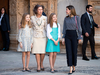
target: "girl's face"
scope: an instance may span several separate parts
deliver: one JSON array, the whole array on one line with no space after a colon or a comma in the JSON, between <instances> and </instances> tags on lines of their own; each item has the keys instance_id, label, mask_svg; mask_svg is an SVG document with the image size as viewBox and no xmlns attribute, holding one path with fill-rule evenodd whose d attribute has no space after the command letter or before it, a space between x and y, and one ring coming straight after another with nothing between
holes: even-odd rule
<instances>
[{"instance_id":1,"label":"girl's face","mask_svg":"<svg viewBox=\"0 0 100 75\"><path fill-rule=\"evenodd\" d=\"M42 15L43 11L43 8L41 7L40 6L37 10L37 14L40 15Z\"/></svg>"},{"instance_id":2,"label":"girl's face","mask_svg":"<svg viewBox=\"0 0 100 75\"><path fill-rule=\"evenodd\" d=\"M27 22L30 21L30 15L28 15L27 14L26 19Z\"/></svg>"},{"instance_id":3,"label":"girl's face","mask_svg":"<svg viewBox=\"0 0 100 75\"><path fill-rule=\"evenodd\" d=\"M55 15L54 14L52 18L54 23L55 22L57 21L57 16Z\"/></svg>"},{"instance_id":4,"label":"girl's face","mask_svg":"<svg viewBox=\"0 0 100 75\"><path fill-rule=\"evenodd\" d=\"M71 12L67 7L66 9L66 14L69 15L71 14Z\"/></svg>"},{"instance_id":5,"label":"girl's face","mask_svg":"<svg viewBox=\"0 0 100 75\"><path fill-rule=\"evenodd\" d=\"M1 13L4 14L5 12L4 8L2 8Z\"/></svg>"}]
</instances>

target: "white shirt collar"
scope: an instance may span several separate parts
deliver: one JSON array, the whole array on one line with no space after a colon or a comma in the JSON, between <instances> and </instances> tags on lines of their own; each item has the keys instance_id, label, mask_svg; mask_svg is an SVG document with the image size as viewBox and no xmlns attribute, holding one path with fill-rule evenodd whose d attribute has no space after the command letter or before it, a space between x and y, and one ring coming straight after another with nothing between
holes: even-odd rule
<instances>
[{"instance_id":1,"label":"white shirt collar","mask_svg":"<svg viewBox=\"0 0 100 75\"><path fill-rule=\"evenodd\" d=\"M86 13L89 15L90 15L88 12Z\"/></svg>"},{"instance_id":2,"label":"white shirt collar","mask_svg":"<svg viewBox=\"0 0 100 75\"><path fill-rule=\"evenodd\" d=\"M5 15L3 14L1 14L1 17Z\"/></svg>"},{"instance_id":3,"label":"white shirt collar","mask_svg":"<svg viewBox=\"0 0 100 75\"><path fill-rule=\"evenodd\" d=\"M2 15L4 15L3 13Z\"/></svg>"}]
</instances>

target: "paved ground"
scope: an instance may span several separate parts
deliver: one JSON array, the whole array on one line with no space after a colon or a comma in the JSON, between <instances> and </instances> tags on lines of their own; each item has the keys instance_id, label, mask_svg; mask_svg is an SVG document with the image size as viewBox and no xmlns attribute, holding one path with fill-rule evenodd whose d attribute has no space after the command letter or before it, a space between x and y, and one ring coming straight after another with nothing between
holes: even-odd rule
<instances>
[{"instance_id":1,"label":"paved ground","mask_svg":"<svg viewBox=\"0 0 100 75\"><path fill-rule=\"evenodd\" d=\"M30 58L30 62L29 67L32 71L31 73L25 72L24 73L20 70L22 70L22 66L21 53L11 51L3 52L5 51L0 51L0 75L42 75L40 74L45 75L67 75L67 74L69 71L69 67L67 67L66 59L66 55L64 54L59 54L57 55L57 59L55 65L55 69L59 71L55 73L53 73L53 74L49 72L50 68L49 63L49 58L46 54L44 61L44 63L45 71L43 72L37 73L36 70L36 63L35 56L31 54ZM83 58L79 56L78 57L78 64L76 68L76 72L71 75L100 75L100 59L98 60L94 60L86 61L80 60Z\"/></svg>"}]
</instances>

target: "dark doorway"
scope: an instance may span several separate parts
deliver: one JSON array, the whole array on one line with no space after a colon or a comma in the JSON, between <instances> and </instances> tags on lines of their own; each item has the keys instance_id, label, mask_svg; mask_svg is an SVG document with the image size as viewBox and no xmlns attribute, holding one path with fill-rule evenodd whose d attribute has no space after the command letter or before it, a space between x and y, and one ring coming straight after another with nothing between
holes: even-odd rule
<instances>
[{"instance_id":1,"label":"dark doorway","mask_svg":"<svg viewBox=\"0 0 100 75\"><path fill-rule=\"evenodd\" d=\"M9 0L0 0L0 9L3 7L5 7L7 14L9 14ZM3 47L3 44L1 32L0 30L0 49L4 48ZM0 12L1 12L1 11L0 10Z\"/></svg>"}]
</instances>

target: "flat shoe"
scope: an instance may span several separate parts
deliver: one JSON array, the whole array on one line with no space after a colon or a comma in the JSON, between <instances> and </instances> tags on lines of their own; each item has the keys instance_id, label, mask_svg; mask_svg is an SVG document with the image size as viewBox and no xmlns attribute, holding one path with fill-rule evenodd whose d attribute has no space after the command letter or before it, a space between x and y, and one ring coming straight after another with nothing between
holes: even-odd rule
<instances>
[{"instance_id":1,"label":"flat shoe","mask_svg":"<svg viewBox=\"0 0 100 75\"><path fill-rule=\"evenodd\" d=\"M59 72L56 70L54 70L54 72Z\"/></svg>"},{"instance_id":2,"label":"flat shoe","mask_svg":"<svg viewBox=\"0 0 100 75\"><path fill-rule=\"evenodd\" d=\"M44 68L41 68L42 71L44 71Z\"/></svg>"},{"instance_id":3,"label":"flat shoe","mask_svg":"<svg viewBox=\"0 0 100 75\"><path fill-rule=\"evenodd\" d=\"M40 70L37 70L37 72L40 72Z\"/></svg>"},{"instance_id":4,"label":"flat shoe","mask_svg":"<svg viewBox=\"0 0 100 75\"><path fill-rule=\"evenodd\" d=\"M25 72L25 70L22 70L22 72Z\"/></svg>"},{"instance_id":5,"label":"flat shoe","mask_svg":"<svg viewBox=\"0 0 100 75\"><path fill-rule=\"evenodd\" d=\"M54 73L54 71L49 71L52 73Z\"/></svg>"},{"instance_id":6,"label":"flat shoe","mask_svg":"<svg viewBox=\"0 0 100 75\"><path fill-rule=\"evenodd\" d=\"M54 70L53 72L51 68L50 71L52 73L54 73Z\"/></svg>"},{"instance_id":7,"label":"flat shoe","mask_svg":"<svg viewBox=\"0 0 100 75\"><path fill-rule=\"evenodd\" d=\"M31 70L27 70L26 68L26 71L31 72Z\"/></svg>"},{"instance_id":8,"label":"flat shoe","mask_svg":"<svg viewBox=\"0 0 100 75\"><path fill-rule=\"evenodd\" d=\"M25 72L26 71L24 67L22 71L23 72Z\"/></svg>"}]
</instances>

